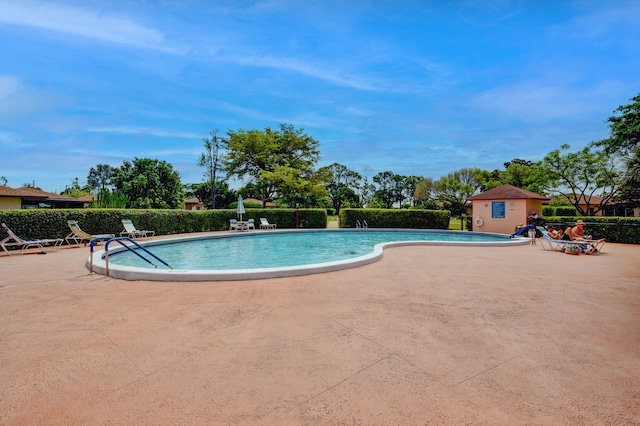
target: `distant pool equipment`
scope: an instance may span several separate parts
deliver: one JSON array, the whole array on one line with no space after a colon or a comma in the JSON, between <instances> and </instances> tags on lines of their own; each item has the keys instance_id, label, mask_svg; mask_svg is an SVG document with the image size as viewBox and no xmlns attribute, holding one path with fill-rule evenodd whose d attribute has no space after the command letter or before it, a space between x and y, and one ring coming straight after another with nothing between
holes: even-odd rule
<instances>
[{"instance_id":1,"label":"distant pool equipment","mask_svg":"<svg viewBox=\"0 0 640 426\"><path fill-rule=\"evenodd\" d=\"M474 222L476 226L481 227L483 226L483 219L478 215Z\"/></svg>"}]
</instances>

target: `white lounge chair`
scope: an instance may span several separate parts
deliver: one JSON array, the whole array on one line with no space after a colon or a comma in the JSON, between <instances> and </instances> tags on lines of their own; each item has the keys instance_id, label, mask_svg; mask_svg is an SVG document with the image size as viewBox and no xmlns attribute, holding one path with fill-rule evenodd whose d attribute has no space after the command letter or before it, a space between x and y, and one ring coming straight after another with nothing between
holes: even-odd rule
<instances>
[{"instance_id":1,"label":"white lounge chair","mask_svg":"<svg viewBox=\"0 0 640 426\"><path fill-rule=\"evenodd\" d=\"M261 229L276 229L276 224L270 224L266 218L260 218L260 223L261 221L260 228Z\"/></svg>"},{"instance_id":2,"label":"white lounge chair","mask_svg":"<svg viewBox=\"0 0 640 426\"><path fill-rule=\"evenodd\" d=\"M554 251L564 251L568 244L577 245L579 246L582 252L589 253L601 252L605 242L604 240L595 240L591 241L585 240L559 240L551 238L543 228L538 227L538 230L543 233L540 240L543 250Z\"/></svg>"},{"instance_id":3,"label":"white lounge chair","mask_svg":"<svg viewBox=\"0 0 640 426\"><path fill-rule=\"evenodd\" d=\"M240 230L240 225L236 219L230 219L230 225L229 230Z\"/></svg>"},{"instance_id":4,"label":"white lounge chair","mask_svg":"<svg viewBox=\"0 0 640 426\"><path fill-rule=\"evenodd\" d=\"M10 251L6 248L11 247L20 247L20 254L24 254L29 248L37 247L44 251L45 246L54 247L49 251L53 251L65 241L61 238L51 239L37 239L25 240L19 237L3 223L1 225L3 230L8 236L1 241L0 242L0 247L9 255L11 255Z\"/></svg>"},{"instance_id":5,"label":"white lounge chair","mask_svg":"<svg viewBox=\"0 0 640 426\"><path fill-rule=\"evenodd\" d=\"M250 229L254 229L255 231L255 220L253 219L248 219L246 226L247 230Z\"/></svg>"},{"instance_id":6,"label":"white lounge chair","mask_svg":"<svg viewBox=\"0 0 640 426\"><path fill-rule=\"evenodd\" d=\"M131 220L123 219L122 222L125 229L126 230L120 233L121 236L127 236L133 238L133 239L138 238L142 238L151 237L155 235L155 231L144 230L140 230L136 229Z\"/></svg>"},{"instance_id":7,"label":"white lounge chair","mask_svg":"<svg viewBox=\"0 0 640 426\"><path fill-rule=\"evenodd\" d=\"M89 242L94 239L98 238L102 239L113 238L116 236L112 234L105 234L93 235L81 230L76 220L68 220L67 222L70 228L71 233L65 237L65 239L69 245L72 241L79 246L84 242Z\"/></svg>"}]
</instances>

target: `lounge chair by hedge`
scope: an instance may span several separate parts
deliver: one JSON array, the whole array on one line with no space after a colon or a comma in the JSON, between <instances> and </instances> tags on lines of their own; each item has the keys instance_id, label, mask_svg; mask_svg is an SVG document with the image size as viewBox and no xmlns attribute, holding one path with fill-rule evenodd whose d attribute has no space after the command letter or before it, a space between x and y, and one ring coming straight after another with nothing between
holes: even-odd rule
<instances>
[{"instance_id":1,"label":"lounge chair by hedge","mask_svg":"<svg viewBox=\"0 0 640 426\"><path fill-rule=\"evenodd\" d=\"M551 238L544 228L538 227L538 229L542 234L540 240L543 250L556 251L564 251L567 245L578 245L583 253L594 253L601 252L605 242L604 240L595 240L591 241L587 240L559 240Z\"/></svg>"},{"instance_id":2,"label":"lounge chair by hedge","mask_svg":"<svg viewBox=\"0 0 640 426\"><path fill-rule=\"evenodd\" d=\"M79 246L83 243L89 242L94 239L99 238L105 239L106 238L113 238L116 236L112 234L105 234L93 235L86 232L81 229L78 224L76 220L68 220L67 222L70 228L71 233L65 237L66 242L71 245L72 241Z\"/></svg>"},{"instance_id":3,"label":"lounge chair by hedge","mask_svg":"<svg viewBox=\"0 0 640 426\"><path fill-rule=\"evenodd\" d=\"M133 238L133 239L138 238L142 238L151 237L155 235L155 231L143 230L138 230L133 224L131 220L127 219L123 219L122 221L125 231L120 232L120 236L127 236Z\"/></svg>"},{"instance_id":4,"label":"lounge chair by hedge","mask_svg":"<svg viewBox=\"0 0 640 426\"><path fill-rule=\"evenodd\" d=\"M45 251L45 247L52 247L52 252L65 241L61 238L51 239L37 239L25 240L19 237L3 223L1 225L3 230L7 237L0 241L0 247L9 255L11 255L10 251L6 248L11 247L15 247L20 248L20 254L24 254L29 248L37 247Z\"/></svg>"},{"instance_id":5,"label":"lounge chair by hedge","mask_svg":"<svg viewBox=\"0 0 640 426\"><path fill-rule=\"evenodd\" d=\"M276 224L270 224L266 218L260 218L260 223L261 221L260 228L261 229L274 229L276 228Z\"/></svg>"}]
</instances>

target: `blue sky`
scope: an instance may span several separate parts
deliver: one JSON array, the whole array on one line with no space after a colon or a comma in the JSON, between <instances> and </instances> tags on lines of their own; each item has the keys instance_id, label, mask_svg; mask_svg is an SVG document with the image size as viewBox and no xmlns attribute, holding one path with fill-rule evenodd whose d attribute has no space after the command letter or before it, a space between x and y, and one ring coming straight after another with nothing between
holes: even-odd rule
<instances>
[{"instance_id":1,"label":"blue sky","mask_svg":"<svg viewBox=\"0 0 640 426\"><path fill-rule=\"evenodd\" d=\"M640 2L635 0L569 1L324 0L320 1L271 0L257 1L136 0L74 1L0 0L0 174L15 188L29 181L47 191L60 192L76 178L84 185L90 168L102 163L118 167L135 157L160 159L172 164L184 183L202 182L204 170L196 165L210 130L262 129L289 122L320 142L321 166L337 162L368 177L383 171L437 178L466 166L492 170L515 158L537 161L566 142L576 150L609 134L606 118L640 91Z\"/></svg>"}]
</instances>

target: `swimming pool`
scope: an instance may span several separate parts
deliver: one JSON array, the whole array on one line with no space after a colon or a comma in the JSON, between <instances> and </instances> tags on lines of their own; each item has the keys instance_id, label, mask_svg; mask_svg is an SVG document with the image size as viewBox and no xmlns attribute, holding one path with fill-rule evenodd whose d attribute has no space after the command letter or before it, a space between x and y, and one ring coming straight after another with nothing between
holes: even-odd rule
<instances>
[{"instance_id":1,"label":"swimming pool","mask_svg":"<svg viewBox=\"0 0 640 426\"><path fill-rule=\"evenodd\" d=\"M379 260L385 247L404 245L448 245L499 246L528 243L528 239L510 239L506 235L470 232L426 230L388 229L362 230L346 229L298 230L261 231L242 233L226 233L150 241L143 244L147 249L170 265L173 269L167 268L150 258L159 268L153 267L136 255L116 244L109 244L108 276L132 280L185 281L240 280L303 275L332 271L360 266ZM107 265L103 250L94 254L90 269L96 272L107 274Z\"/></svg>"}]
</instances>

